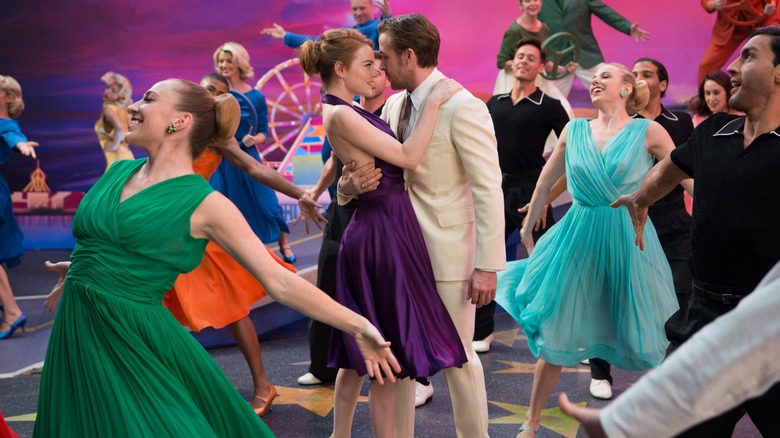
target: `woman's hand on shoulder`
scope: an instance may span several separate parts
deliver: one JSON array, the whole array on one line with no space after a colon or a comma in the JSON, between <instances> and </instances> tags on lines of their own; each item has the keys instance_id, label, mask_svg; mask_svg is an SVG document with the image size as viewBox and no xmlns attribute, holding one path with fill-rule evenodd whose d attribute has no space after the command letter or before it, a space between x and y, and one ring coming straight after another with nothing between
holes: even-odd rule
<instances>
[{"instance_id":1,"label":"woman's hand on shoulder","mask_svg":"<svg viewBox=\"0 0 780 438\"><path fill-rule=\"evenodd\" d=\"M435 83L427 100L436 105L440 106L449 100L453 96L463 89L463 86L455 80L448 78L442 78Z\"/></svg>"}]
</instances>

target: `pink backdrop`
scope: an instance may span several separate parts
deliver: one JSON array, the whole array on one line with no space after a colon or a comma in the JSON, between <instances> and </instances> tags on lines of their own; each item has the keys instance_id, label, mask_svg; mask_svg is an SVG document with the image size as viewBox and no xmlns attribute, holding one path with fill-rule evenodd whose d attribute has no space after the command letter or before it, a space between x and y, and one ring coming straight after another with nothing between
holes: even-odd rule
<instances>
[{"instance_id":1,"label":"pink backdrop","mask_svg":"<svg viewBox=\"0 0 780 438\"><path fill-rule=\"evenodd\" d=\"M101 111L103 85L98 80L108 70L120 71L131 79L136 99L155 82L172 76L196 80L214 68L210 56L218 45L231 39L247 46L258 77L295 53L280 42L258 32L276 21L291 31L318 34L328 28L354 24L346 0L192 0L185 2L170 0L139 0L132 2L110 2L102 0L27 0L4 2L0 19L0 73L12 75L22 83L27 108L20 121L26 134L40 143L41 165L49 175L49 185L55 190L86 190L102 172L105 163L91 127ZM695 78L698 62L709 38L714 16L704 12L697 0L607 0L608 4L652 33L649 43L637 43L594 18L595 31L607 60L630 65L637 57L652 56L666 64L672 78L666 104L685 102L696 90ZM517 0L457 0L443 1L391 0L394 15L418 11L430 17L442 33L440 68L476 94L486 98L492 90L496 75L495 58L503 33L519 13ZM13 156L1 169L14 191L22 189L35 165L32 161ZM588 105L586 96L578 104Z\"/></svg>"}]
</instances>

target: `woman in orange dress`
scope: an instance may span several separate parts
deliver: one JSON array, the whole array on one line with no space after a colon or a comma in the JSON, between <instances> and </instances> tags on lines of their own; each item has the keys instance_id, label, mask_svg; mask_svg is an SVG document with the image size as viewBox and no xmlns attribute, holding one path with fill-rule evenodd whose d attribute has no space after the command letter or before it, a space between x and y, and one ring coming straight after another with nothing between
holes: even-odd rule
<instances>
[{"instance_id":1,"label":"woman in orange dress","mask_svg":"<svg viewBox=\"0 0 780 438\"><path fill-rule=\"evenodd\" d=\"M265 289L253 276L214 242L209 242L202 263L193 271L179 276L173 288L165 295L164 304L181 323L196 331L210 326L216 328L228 326L250 369L254 385L254 397L250 403L258 415L263 415L269 410L277 393L265 374L256 329L249 316L251 305L266 295ZM276 172L242 152L235 140L231 139L230 143L214 148L209 148L193 163L194 171L208 180L218 167L223 155L235 166L251 175L257 181L298 200L302 215L320 226L320 221L326 221L316 209L322 207L316 203L307 192L289 182ZM202 79L201 85L216 96L228 92L228 82L221 76L213 72ZM274 259L294 273L296 268L284 262L268 249Z\"/></svg>"}]
</instances>

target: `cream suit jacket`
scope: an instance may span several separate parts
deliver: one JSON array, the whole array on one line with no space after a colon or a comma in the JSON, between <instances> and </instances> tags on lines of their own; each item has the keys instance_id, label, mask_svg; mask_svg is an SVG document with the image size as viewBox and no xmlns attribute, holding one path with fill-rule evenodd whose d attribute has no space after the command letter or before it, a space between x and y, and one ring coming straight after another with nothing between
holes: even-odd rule
<instances>
[{"instance_id":1,"label":"cream suit jacket","mask_svg":"<svg viewBox=\"0 0 780 438\"><path fill-rule=\"evenodd\" d=\"M503 194L501 188L502 177L498 162L497 147L492 120L484 103L465 89L458 93L442 106L429 147L415 170L405 170L406 187L421 227L431 260L436 281L458 281L467 280L475 268L491 271L504 270L506 265L504 234ZM390 96L381 115L395 132L407 91Z\"/></svg>"}]
</instances>

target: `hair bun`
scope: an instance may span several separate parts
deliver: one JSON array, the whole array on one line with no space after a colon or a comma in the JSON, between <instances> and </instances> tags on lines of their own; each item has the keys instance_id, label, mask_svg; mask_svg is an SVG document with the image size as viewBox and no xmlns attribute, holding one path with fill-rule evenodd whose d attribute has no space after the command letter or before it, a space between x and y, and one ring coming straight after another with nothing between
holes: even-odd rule
<instances>
[{"instance_id":1,"label":"hair bun","mask_svg":"<svg viewBox=\"0 0 780 438\"><path fill-rule=\"evenodd\" d=\"M648 84L645 80L638 80L634 88L633 98L626 102L628 114L637 114L648 105L650 98L650 92Z\"/></svg>"},{"instance_id":2,"label":"hair bun","mask_svg":"<svg viewBox=\"0 0 780 438\"><path fill-rule=\"evenodd\" d=\"M320 40L314 41L309 40L303 43L299 49L299 57L300 65L306 74L313 76L320 74L320 68L319 63L322 49Z\"/></svg>"},{"instance_id":3,"label":"hair bun","mask_svg":"<svg viewBox=\"0 0 780 438\"><path fill-rule=\"evenodd\" d=\"M215 145L222 145L227 143L235 134L241 118L239 103L233 95L226 93L215 98L215 106L216 126L213 143Z\"/></svg>"}]
</instances>

